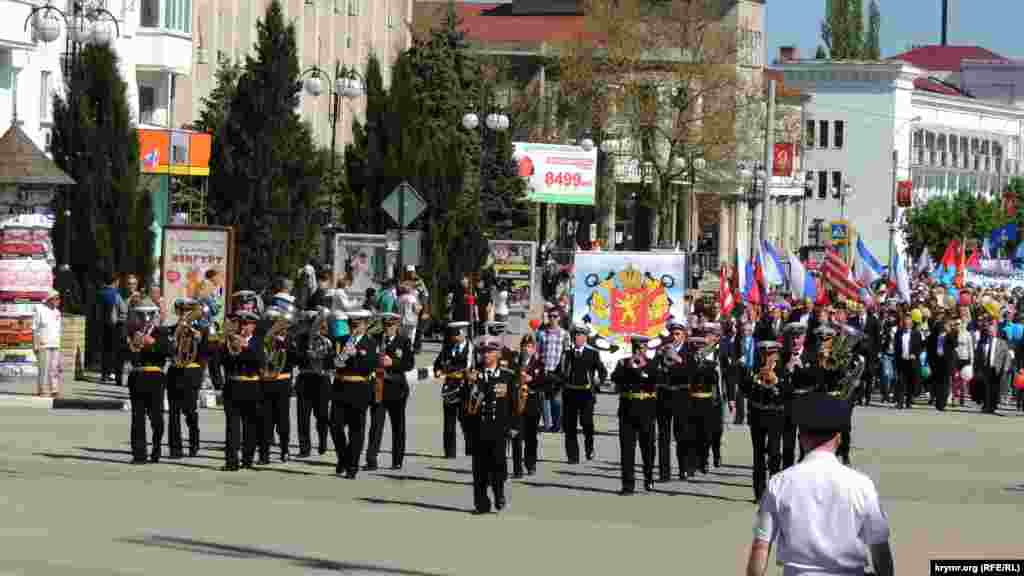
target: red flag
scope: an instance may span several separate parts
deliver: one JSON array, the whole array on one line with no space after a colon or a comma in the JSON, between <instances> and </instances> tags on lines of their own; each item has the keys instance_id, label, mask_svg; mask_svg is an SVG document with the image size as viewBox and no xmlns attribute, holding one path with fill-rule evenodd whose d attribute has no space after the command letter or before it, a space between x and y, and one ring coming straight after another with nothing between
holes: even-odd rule
<instances>
[{"instance_id":1,"label":"red flag","mask_svg":"<svg viewBox=\"0 0 1024 576\"><path fill-rule=\"evenodd\" d=\"M764 283L764 279L763 270L760 264L760 260L755 260L754 276L747 299L749 303L756 305L762 304L764 300L762 291L762 287Z\"/></svg>"},{"instance_id":2,"label":"red flag","mask_svg":"<svg viewBox=\"0 0 1024 576\"><path fill-rule=\"evenodd\" d=\"M728 316L734 307L735 303L726 273L726 267L723 266L720 271L720 283L719 302L720 312L723 318L724 317Z\"/></svg>"},{"instance_id":3,"label":"red flag","mask_svg":"<svg viewBox=\"0 0 1024 576\"><path fill-rule=\"evenodd\" d=\"M817 285L816 290L817 297L815 303L817 305L827 305L831 303L828 294L827 288L825 283L820 276L816 280Z\"/></svg>"},{"instance_id":4,"label":"red flag","mask_svg":"<svg viewBox=\"0 0 1024 576\"><path fill-rule=\"evenodd\" d=\"M965 283L965 279L964 274L966 266L965 250L965 246L961 244L958 244L959 251L956 266L956 274L954 282L957 288L962 289Z\"/></svg>"},{"instance_id":5,"label":"red flag","mask_svg":"<svg viewBox=\"0 0 1024 576\"><path fill-rule=\"evenodd\" d=\"M958 258L958 252L960 248L958 239L952 239L946 247L941 263L944 268L954 268L957 266Z\"/></svg>"},{"instance_id":6,"label":"red flag","mask_svg":"<svg viewBox=\"0 0 1024 576\"><path fill-rule=\"evenodd\" d=\"M850 268L838 253L832 249L826 252L822 269L827 283L834 288L841 297L858 302L861 301L860 286L853 278Z\"/></svg>"},{"instance_id":7,"label":"red flag","mask_svg":"<svg viewBox=\"0 0 1024 576\"><path fill-rule=\"evenodd\" d=\"M979 252L977 246L972 252L969 258L966 263L966 267L972 269L970 270L979 271L980 269L980 257Z\"/></svg>"}]
</instances>

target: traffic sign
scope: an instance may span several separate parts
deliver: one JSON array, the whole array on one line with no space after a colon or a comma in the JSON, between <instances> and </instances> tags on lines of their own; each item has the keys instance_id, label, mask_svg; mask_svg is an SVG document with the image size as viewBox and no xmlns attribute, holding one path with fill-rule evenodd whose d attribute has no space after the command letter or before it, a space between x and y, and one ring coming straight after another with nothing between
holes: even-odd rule
<instances>
[{"instance_id":1,"label":"traffic sign","mask_svg":"<svg viewBox=\"0 0 1024 576\"><path fill-rule=\"evenodd\" d=\"M382 207L385 211L400 227L405 228L415 220L427 207L427 203L413 187L407 182L403 181L382 201Z\"/></svg>"}]
</instances>

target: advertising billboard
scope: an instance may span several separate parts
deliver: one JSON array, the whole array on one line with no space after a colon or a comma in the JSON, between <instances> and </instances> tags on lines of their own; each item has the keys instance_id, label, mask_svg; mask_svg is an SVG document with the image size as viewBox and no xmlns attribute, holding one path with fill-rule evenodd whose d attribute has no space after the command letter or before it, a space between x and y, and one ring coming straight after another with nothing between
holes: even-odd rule
<instances>
[{"instance_id":1,"label":"advertising billboard","mask_svg":"<svg viewBox=\"0 0 1024 576\"><path fill-rule=\"evenodd\" d=\"M518 165L519 175L527 180L527 197L529 201L558 204L594 205L597 161L597 149L587 151L577 146L513 142L514 150L513 156Z\"/></svg>"}]
</instances>

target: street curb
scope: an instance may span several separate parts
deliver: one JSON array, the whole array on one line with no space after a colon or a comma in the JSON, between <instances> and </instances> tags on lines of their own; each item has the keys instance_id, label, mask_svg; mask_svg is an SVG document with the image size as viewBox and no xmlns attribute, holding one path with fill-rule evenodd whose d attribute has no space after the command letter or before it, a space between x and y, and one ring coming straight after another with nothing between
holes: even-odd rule
<instances>
[{"instance_id":1,"label":"street curb","mask_svg":"<svg viewBox=\"0 0 1024 576\"><path fill-rule=\"evenodd\" d=\"M127 409L128 404L128 400L102 399L66 398L53 398L51 408L55 410L60 409L87 410L105 410L122 411Z\"/></svg>"},{"instance_id":2,"label":"street curb","mask_svg":"<svg viewBox=\"0 0 1024 576\"><path fill-rule=\"evenodd\" d=\"M51 409L53 405L54 399L35 396L16 394L0 393L0 407L10 406L17 407L29 407Z\"/></svg>"}]
</instances>

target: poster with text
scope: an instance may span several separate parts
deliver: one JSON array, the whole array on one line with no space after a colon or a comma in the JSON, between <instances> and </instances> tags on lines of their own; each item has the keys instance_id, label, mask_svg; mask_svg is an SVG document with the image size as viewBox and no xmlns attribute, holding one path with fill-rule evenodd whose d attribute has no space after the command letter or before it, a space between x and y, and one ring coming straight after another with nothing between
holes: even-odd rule
<instances>
[{"instance_id":1,"label":"poster with text","mask_svg":"<svg viewBox=\"0 0 1024 576\"><path fill-rule=\"evenodd\" d=\"M510 311L524 312L529 309L534 290L536 243L531 241L491 240L489 244L496 279L509 283L509 295L508 304Z\"/></svg>"},{"instance_id":2,"label":"poster with text","mask_svg":"<svg viewBox=\"0 0 1024 576\"><path fill-rule=\"evenodd\" d=\"M180 298L199 299L212 294L220 305L220 311L215 321L223 324L226 297L232 292L233 255L233 232L231 228L198 226L166 226L163 231L163 242L161 262L162 291L167 314L166 323L170 324L177 323L173 303ZM211 270L218 272L211 280L207 280L207 274Z\"/></svg>"},{"instance_id":3,"label":"poster with text","mask_svg":"<svg viewBox=\"0 0 1024 576\"><path fill-rule=\"evenodd\" d=\"M685 318L682 301L686 288L685 255L679 253L593 252L577 252L575 256L573 321L589 324L594 331L621 347L628 347L631 335L658 336L665 328L670 317Z\"/></svg>"},{"instance_id":4,"label":"poster with text","mask_svg":"<svg viewBox=\"0 0 1024 576\"><path fill-rule=\"evenodd\" d=\"M597 149L587 151L578 146L515 142L513 155L518 167L519 175L527 180L527 197L529 201L559 204L595 205L595 193Z\"/></svg>"},{"instance_id":5,"label":"poster with text","mask_svg":"<svg viewBox=\"0 0 1024 576\"><path fill-rule=\"evenodd\" d=\"M333 263L336 276L340 278L341 273L347 274L352 281L346 292L351 296L362 300L368 288L378 291L383 280L391 276L388 266L388 235L358 234L338 234L334 236Z\"/></svg>"}]
</instances>

